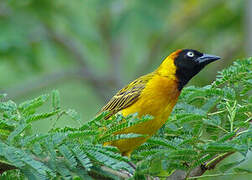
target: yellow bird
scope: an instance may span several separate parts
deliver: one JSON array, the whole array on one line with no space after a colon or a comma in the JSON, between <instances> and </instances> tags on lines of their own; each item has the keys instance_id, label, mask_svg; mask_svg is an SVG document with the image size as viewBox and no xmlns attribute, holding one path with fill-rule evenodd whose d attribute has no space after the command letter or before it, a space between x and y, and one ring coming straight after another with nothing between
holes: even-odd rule
<instances>
[{"instance_id":1,"label":"yellow bird","mask_svg":"<svg viewBox=\"0 0 252 180\"><path fill-rule=\"evenodd\" d=\"M105 118L108 118L117 113L121 113L124 117L134 113L138 113L139 118L144 115L150 115L154 117L153 119L116 132L115 134L126 134L131 133L148 135L145 137L141 137L117 140L115 141L107 142L103 145L111 145L117 147L123 155L130 156L132 151L143 143L157 131L167 120L173 108L177 102L179 96L182 89L192 77L198 73L208 64L216 60L220 59L220 57L202 53L198 51L190 49L185 49L181 50L178 50L169 55L154 72L148 74L140 77L129 84L114 95L111 99L99 112L109 111L111 113Z\"/></svg>"}]
</instances>

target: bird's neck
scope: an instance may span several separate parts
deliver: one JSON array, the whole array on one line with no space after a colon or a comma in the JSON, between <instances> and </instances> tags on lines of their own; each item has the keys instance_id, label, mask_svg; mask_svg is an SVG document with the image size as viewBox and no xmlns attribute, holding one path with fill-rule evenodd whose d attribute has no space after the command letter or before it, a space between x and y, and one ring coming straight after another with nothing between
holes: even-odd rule
<instances>
[{"instance_id":1,"label":"bird's neck","mask_svg":"<svg viewBox=\"0 0 252 180\"><path fill-rule=\"evenodd\" d=\"M173 58L172 58L169 56L167 57L166 58L157 69L156 72L161 76L166 77L170 77L175 75L176 73L176 66L175 66Z\"/></svg>"},{"instance_id":2,"label":"bird's neck","mask_svg":"<svg viewBox=\"0 0 252 180\"><path fill-rule=\"evenodd\" d=\"M192 69L181 68L181 67L176 69L176 74L175 74L178 80L178 89L181 91L184 86L199 72L200 72L200 70L205 66L199 66L199 67Z\"/></svg>"},{"instance_id":3,"label":"bird's neck","mask_svg":"<svg viewBox=\"0 0 252 180\"><path fill-rule=\"evenodd\" d=\"M183 88L189 81L194 76L204 67L202 66L201 68L200 65L197 69L193 69L193 70L180 67L177 67L174 62L174 60L177 54L171 54L170 56L166 57L166 58L157 69L155 72L161 76L171 78L177 81L178 86L178 90L181 91Z\"/></svg>"},{"instance_id":4,"label":"bird's neck","mask_svg":"<svg viewBox=\"0 0 252 180\"><path fill-rule=\"evenodd\" d=\"M175 76L177 77L178 81L178 89L180 92L187 83L188 83L191 78L191 76L190 78L186 72L186 70L181 69L177 69L176 72Z\"/></svg>"}]
</instances>

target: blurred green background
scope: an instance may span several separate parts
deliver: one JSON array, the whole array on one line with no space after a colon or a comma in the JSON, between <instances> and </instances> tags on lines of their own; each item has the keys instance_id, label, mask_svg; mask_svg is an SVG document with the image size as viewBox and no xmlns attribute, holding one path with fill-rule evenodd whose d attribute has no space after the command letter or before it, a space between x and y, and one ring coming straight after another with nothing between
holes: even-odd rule
<instances>
[{"instance_id":1,"label":"blurred green background","mask_svg":"<svg viewBox=\"0 0 252 180\"><path fill-rule=\"evenodd\" d=\"M233 60L252 55L252 1L248 0L235 1L225 0L189 0L185 1L171 0L84 0L0 0L0 92L8 94L10 98L18 102L49 92L53 89L58 89L61 94L62 108L72 108L81 114L81 118L83 122L92 118L101 107L117 90L130 81L155 69L165 57L175 50L182 48L190 48L221 56L222 60L210 65L189 83L193 85L201 86L209 84L216 77L216 72L231 64ZM46 131L52 123L43 121L34 125L36 131ZM57 126L62 127L66 125L77 126L76 122L67 119L57 123Z\"/></svg>"}]
</instances>

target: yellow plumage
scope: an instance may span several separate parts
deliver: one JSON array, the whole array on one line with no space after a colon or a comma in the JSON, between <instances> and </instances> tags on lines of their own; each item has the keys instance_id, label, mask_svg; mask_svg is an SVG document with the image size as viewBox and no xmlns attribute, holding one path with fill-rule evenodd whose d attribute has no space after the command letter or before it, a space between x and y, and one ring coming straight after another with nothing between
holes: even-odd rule
<instances>
[{"instance_id":1,"label":"yellow plumage","mask_svg":"<svg viewBox=\"0 0 252 180\"><path fill-rule=\"evenodd\" d=\"M141 77L132 82L121 90L102 108L100 112L107 111L111 112L108 117L116 113L120 112L124 116L137 112L139 117L147 114L152 115L154 119L136 125L117 132L116 134L126 134L128 133L145 134L149 136L145 138L138 138L124 139L105 143L105 145L110 145L118 147L118 148L123 155L129 155L137 147L143 143L161 127L165 123L173 108L177 101L180 92L177 87L178 87L178 81L175 75L176 71L176 67L174 64L174 57L178 54L179 50L166 58L157 70L151 73Z\"/></svg>"}]
</instances>

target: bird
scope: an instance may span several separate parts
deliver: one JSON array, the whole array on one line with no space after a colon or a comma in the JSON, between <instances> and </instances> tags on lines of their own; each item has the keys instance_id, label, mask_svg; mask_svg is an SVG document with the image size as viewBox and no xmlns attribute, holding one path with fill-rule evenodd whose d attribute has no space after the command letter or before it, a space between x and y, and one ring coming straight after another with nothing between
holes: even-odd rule
<instances>
[{"instance_id":1,"label":"bird","mask_svg":"<svg viewBox=\"0 0 252 180\"><path fill-rule=\"evenodd\" d=\"M142 76L133 81L120 90L110 99L106 105L102 107L98 114L106 111L108 114L105 118L106 120L119 113L125 117L136 112L139 118L146 115L151 115L153 119L134 125L114 133L115 135L132 133L146 135L142 137L137 137L106 142L102 145L106 146L108 145L117 147L122 155L130 157L131 154L135 149L146 141L159 129L164 125L177 102L182 89L188 82L208 64L221 58L218 56L202 53L196 50L190 49L179 49L172 53L164 59L157 69L150 73Z\"/></svg>"}]
</instances>

